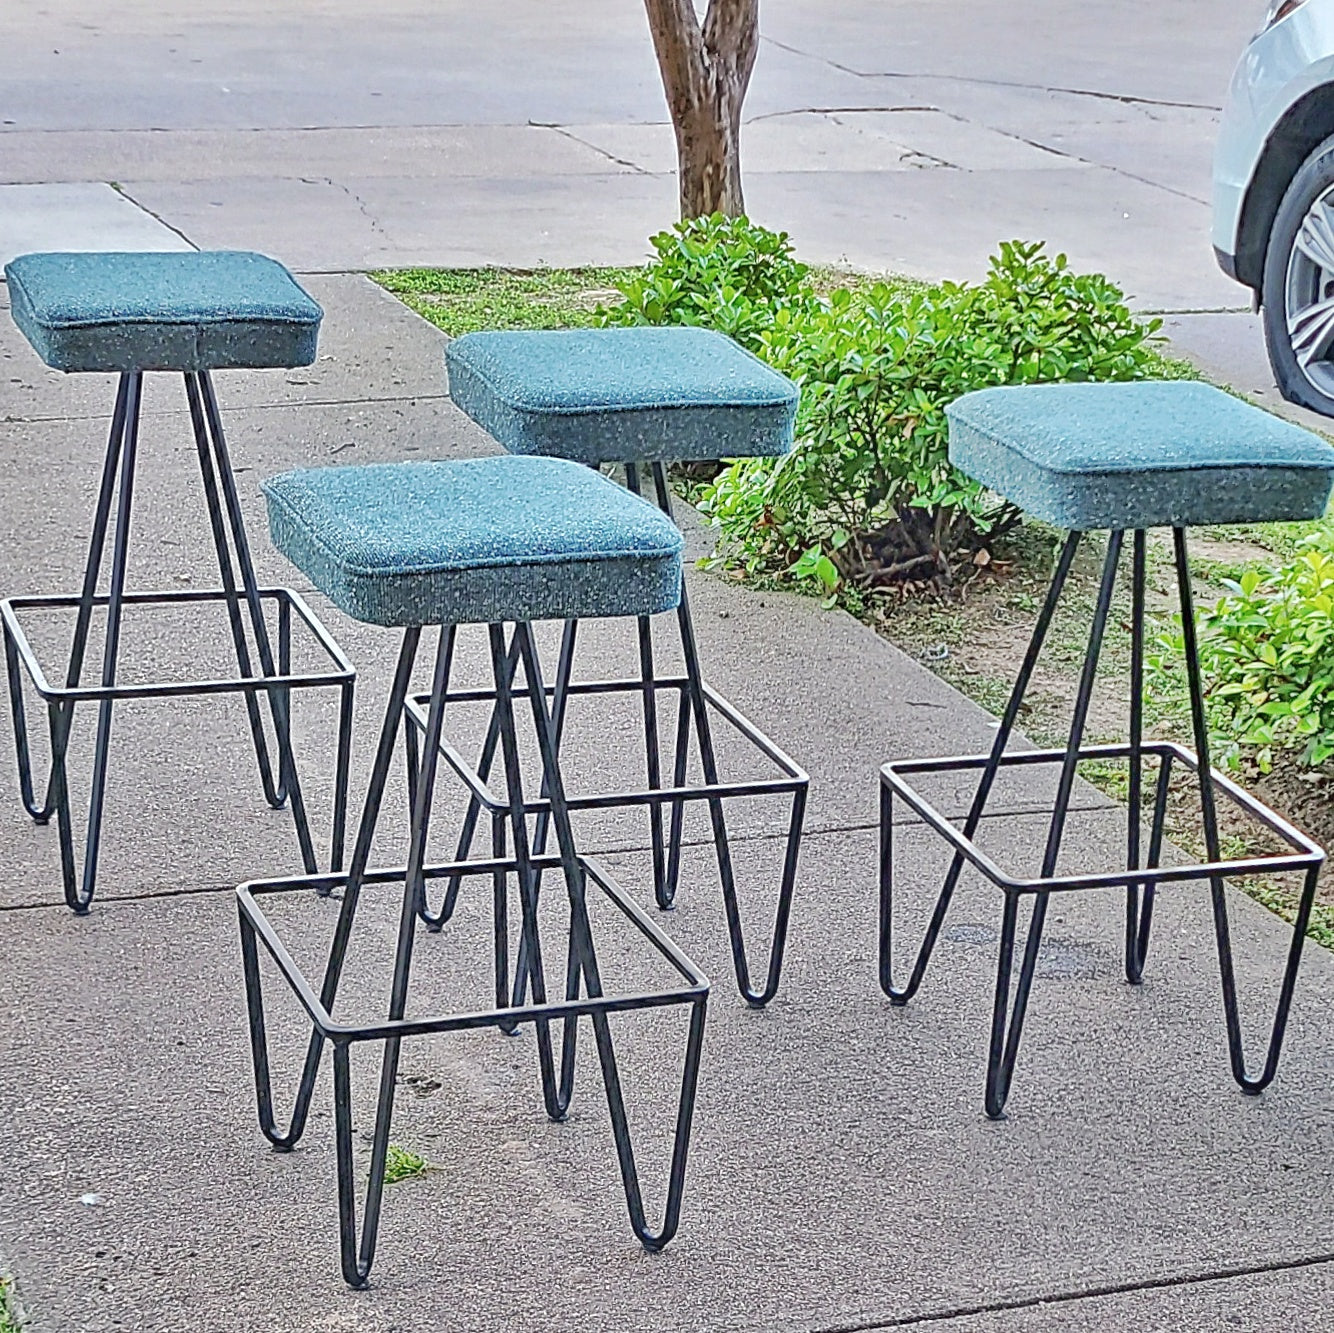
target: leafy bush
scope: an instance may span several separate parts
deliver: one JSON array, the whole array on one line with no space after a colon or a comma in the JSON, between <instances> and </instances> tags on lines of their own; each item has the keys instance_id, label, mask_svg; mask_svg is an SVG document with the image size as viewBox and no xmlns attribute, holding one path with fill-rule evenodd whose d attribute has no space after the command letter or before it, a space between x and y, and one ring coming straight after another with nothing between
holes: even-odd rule
<instances>
[{"instance_id":1,"label":"leafy bush","mask_svg":"<svg viewBox=\"0 0 1334 1333\"><path fill-rule=\"evenodd\" d=\"M1238 580L1225 580L1230 593L1200 616L1200 656L1214 730L1235 739L1222 758L1235 764L1241 746L1252 747L1257 765L1265 772L1272 766L1276 750L1290 750L1302 765L1320 766L1334 756L1334 542L1327 536L1314 538L1296 558L1271 573L1249 570ZM1180 636L1170 646L1180 653Z\"/></svg>"},{"instance_id":2,"label":"leafy bush","mask_svg":"<svg viewBox=\"0 0 1334 1333\"><path fill-rule=\"evenodd\" d=\"M1123 293L1103 276L1074 274L1064 256L1048 257L1040 244L1004 243L981 284L908 288L883 284L861 291L837 291L824 301L778 307L759 336L759 354L801 385L797 451L782 460L739 460L724 470L704 492L700 503L722 532L721 562L775 574L830 596L848 585L864 591L905 579L949 582L953 564L1018 523L1019 513L953 468L948 461L946 406L963 393L989 386L1071 380L1132 380L1163 374L1164 364L1153 348L1160 321L1140 321L1128 310Z\"/></svg>"},{"instance_id":3,"label":"leafy bush","mask_svg":"<svg viewBox=\"0 0 1334 1333\"><path fill-rule=\"evenodd\" d=\"M787 233L776 233L753 224L745 217L730 218L718 214L680 222L650 239L658 257L633 277L617 284L624 298L618 306L597 312L606 325L690 325L711 327L729 335L754 352L760 350L761 334L771 325L777 309L789 306L809 307L815 300L807 266L796 261Z\"/></svg>"},{"instance_id":4,"label":"leafy bush","mask_svg":"<svg viewBox=\"0 0 1334 1333\"><path fill-rule=\"evenodd\" d=\"M718 477L701 498L701 507L722 531L724 559L752 571L768 570L833 593L845 579L867 586L916 573L930 577L941 572L940 552L957 546L952 529L970 521L981 530L1010 516L947 464L944 405L978 383L999 381L995 348L969 336L959 323L961 288L904 292L883 284L862 293L836 291L820 309L797 318L780 311L764 342L764 357L802 387L797 449L783 460L737 460Z\"/></svg>"}]
</instances>

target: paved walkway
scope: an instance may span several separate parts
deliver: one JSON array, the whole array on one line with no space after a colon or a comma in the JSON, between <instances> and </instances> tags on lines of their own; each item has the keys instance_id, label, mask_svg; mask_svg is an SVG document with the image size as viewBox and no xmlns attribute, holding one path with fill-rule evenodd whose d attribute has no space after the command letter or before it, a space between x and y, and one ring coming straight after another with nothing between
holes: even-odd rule
<instances>
[{"instance_id":1,"label":"paved walkway","mask_svg":"<svg viewBox=\"0 0 1334 1333\"><path fill-rule=\"evenodd\" d=\"M1315 1327L1334 1289L1334 1169L1330 1158L1334 958L1313 950L1297 1004L1284 1077L1265 1099L1243 1100L1228 1079L1204 899L1185 891L1166 903L1148 985L1134 992L1117 979L1118 906L1106 900L1062 903L1053 923L1008 1124L986 1123L979 1107L997 900L968 885L920 1002L895 1013L877 992L874 963L875 769L886 756L977 750L992 734L987 716L865 628L802 599L754 595L704 575L694 579L700 637L713 680L812 770L813 800L784 991L766 1014L749 1013L732 993L718 898L704 848L694 847L672 932L715 980L683 1232L664 1256L644 1256L627 1231L595 1069L584 1067L575 1116L558 1128L541 1116L531 1039L482 1035L410 1048L394 1138L432 1163L429 1175L390 1189L374 1290L350 1295L338 1280L328 1088L300 1152L275 1158L254 1127L230 885L294 865L287 820L263 811L238 709L215 703L118 711L102 901L86 921L57 908L54 837L19 817L10 761L0 767L0 928L5 946L0 1041L0 1243L42 1330L609 1330L833 1330L943 1320L957 1329L1212 1328L1234 1314L1247 1326ZM320 362L308 373L222 376L221 390L253 533L264 532L256 479L290 464L478 453L487 442L439 393L441 337L360 276L309 278L328 315ZM0 318L0 409L11 438L0 509L6 587L19 592L74 583L110 384L46 374ZM135 583L167 566L186 584L212 581L197 524L180 391L163 379L147 402ZM652 1182L660 1181L677 1030L647 1019L623 1025L623 1060ZM363 776L394 649L391 634L353 625L315 600L363 673L356 733L357 779ZM781 850L782 810L737 806L749 921L760 929ZM480 903L421 954L421 980L437 994L459 994L486 945ZM1287 939L1277 920L1241 899L1236 924L1248 994L1267 997ZM1041 789L1007 786L986 829L990 847L1019 866L1040 829ZM571 735L574 771L632 772L635 722L628 716ZM383 1002L371 973L393 934L393 903L379 900L364 918L350 1000L373 1009ZM1086 789L1071 831L1072 860L1116 856L1122 816ZM149 619L135 623L136 662L223 650L217 626L186 635ZM644 830L632 819L586 830L629 885L645 892ZM898 838L909 902L922 913L942 858L921 827L905 823ZM331 712L309 705L296 718L314 808L324 809ZM301 957L316 958L331 914L313 902L288 922ZM613 624L590 635L589 672L626 662L631 646ZM395 791L379 859L401 858L403 794ZM290 1059L301 1031L286 1013L278 1041ZM291 576L261 541L262 577ZM355 1095L364 1118L373 1088L364 1068Z\"/></svg>"},{"instance_id":2,"label":"paved walkway","mask_svg":"<svg viewBox=\"0 0 1334 1333\"><path fill-rule=\"evenodd\" d=\"M1283 1076L1266 1098L1242 1100L1228 1078L1205 902L1189 890L1169 896L1144 989L1117 980L1118 905L1102 900L1062 903L1052 925L1008 1124L985 1123L979 1106L997 901L967 884L928 987L908 1011L891 1011L874 984L875 768L887 757L982 749L993 733L984 713L845 615L695 576L698 629L712 680L812 771L813 797L784 991L764 1015L733 997L719 903L703 847L693 848L672 932L716 980L682 1234L663 1256L644 1256L628 1235L594 1068L567 1126L541 1116L531 1041L479 1035L410 1049L394 1137L434 1169L389 1191L374 1290L348 1294L338 1278L328 1089L301 1152L273 1157L254 1128L230 886L294 864L290 827L261 804L240 710L221 702L119 710L100 906L78 922L57 905L54 836L19 817L11 760L0 765L0 1261L15 1272L39 1331L603 1330L613 1333L864 1329L936 1324L952 1331L1322 1327L1334 1288L1333 958L1313 950L1302 978ZM288 10L237 0L171 18L145 0L0 13L0 250L77 244L258 245L298 266L328 311L319 363L304 372L221 376L220 390L264 578L292 578L264 541L257 478L293 464L468 455L489 445L441 394L441 337L352 270L370 264L630 260L673 209L660 97L639 5L616 0L475 7L335 1ZM1222 84L1253 16L1207 0L1080 7L1038 0L1022 20L981 0L941 5L765 0L766 41L746 136L754 212L792 228L807 256L931 274L975 272L1000 235L1040 235L1128 283L1143 303L1174 309L1173 333L1250 388L1266 388L1248 315L1180 313L1237 307L1239 292L1215 275L1204 234L1208 145ZM7 593L75 584L112 392L109 381L44 372L0 310L0 561ZM180 387L163 380L147 398L134 582L210 583ZM675 1030L646 1019L625 1025L622 1059L651 1183L661 1179ZM355 749L360 782L387 684L393 636L351 624L314 599L362 672ZM751 928L761 929L781 845L782 811L738 806ZM1269 999L1287 938L1280 922L1239 899L1236 928L1252 1015ZM144 616L128 635L131 671L225 652L216 624L189 632ZM422 976L443 994L465 987L484 929L479 903L423 954ZM1027 781L1004 787L985 833L996 854L1022 867L1044 791ZM634 723L628 715L570 736L575 769L631 773ZM1072 824L1071 860L1116 856L1122 816L1087 789ZM583 831L632 887L645 892L644 828L604 819ZM310 704L295 719L314 809L325 809L332 710ZM394 929L387 901L367 912L349 999L382 1004L372 973ZM940 853L916 824L897 835L910 910L925 911ZM626 662L631 648L613 624L589 634L589 674ZM317 957L330 916L314 904L290 924L303 956ZM379 857L401 860L403 793L394 792ZM302 1033L288 1021L278 1039L290 1056Z\"/></svg>"}]
</instances>

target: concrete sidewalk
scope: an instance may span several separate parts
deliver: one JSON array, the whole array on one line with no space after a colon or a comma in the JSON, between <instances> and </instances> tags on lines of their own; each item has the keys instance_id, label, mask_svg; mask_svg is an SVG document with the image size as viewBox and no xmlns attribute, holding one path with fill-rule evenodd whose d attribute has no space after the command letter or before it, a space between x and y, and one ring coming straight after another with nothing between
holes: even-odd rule
<instances>
[{"instance_id":1,"label":"concrete sidewalk","mask_svg":"<svg viewBox=\"0 0 1334 1333\"><path fill-rule=\"evenodd\" d=\"M747 1012L735 995L709 854L694 845L670 932L715 980L682 1233L662 1256L645 1256L627 1230L596 1067L582 1065L574 1115L560 1127L542 1116L530 1036L444 1038L406 1047L394 1140L426 1157L432 1171L389 1189L373 1290L350 1294L338 1278L329 1088L298 1153L275 1157L255 1130L231 884L295 867L290 825L262 807L239 707L125 708L118 712L101 903L82 921L59 907L53 834L20 818L10 758L0 764L0 1249L40 1330L208 1331L596 1329L610 1333L866 1329L936 1324L953 1331L1324 1326L1334 1285L1333 958L1309 951L1279 1084L1260 1100L1242 1099L1228 1076L1206 899L1190 889L1166 895L1147 985L1132 991L1118 977L1119 904L1091 897L1055 908L1007 1124L986 1123L979 1107L999 900L967 882L928 984L909 1010L892 1011L875 986L875 770L886 757L984 749L991 719L917 664L842 614L693 575L701 646L713 681L813 773L813 799L783 991L766 1013ZM310 371L218 377L263 579L293 577L264 540L258 478L296 463L471 455L490 446L441 394L440 335L360 276L307 278L328 313L319 362ZM109 383L45 373L0 311L0 413L11 441L0 503L0 551L7 593L70 586L76 577L110 400ZM210 583L180 390L163 376L147 403L134 582ZM616 1029L652 1209L659 1199L680 1032L659 1014ZM313 599L360 670L354 777L362 782L395 647L392 634L354 625ZM1270 1002L1289 934L1275 917L1239 898L1234 931L1253 1033ZM429 998L473 994L486 940L483 902L418 953ZM781 850L782 810L736 808L749 925L762 929ZM986 845L1013 865L1030 862L1043 786L1019 781L1001 791ZM384 1002L376 971L394 931L392 896L369 896L348 1003L374 1009ZM571 736L571 771L629 775L636 756L631 717ZM1119 856L1124 816L1085 789L1068 839L1072 864ZM922 916L943 863L940 847L906 819L897 836L906 912ZM645 830L633 819L586 826L585 838L646 901ZM223 648L217 625L191 635L147 621L131 637L136 667ZM295 720L312 808L326 809L331 713L311 704ZM313 900L283 917L299 957L317 959L332 913ZM629 662L623 625L590 626L589 675ZM394 790L376 858L401 860L403 795ZM294 1059L302 1028L280 1009L279 1052ZM357 1113L364 1128L373 1085L358 1065Z\"/></svg>"}]
</instances>

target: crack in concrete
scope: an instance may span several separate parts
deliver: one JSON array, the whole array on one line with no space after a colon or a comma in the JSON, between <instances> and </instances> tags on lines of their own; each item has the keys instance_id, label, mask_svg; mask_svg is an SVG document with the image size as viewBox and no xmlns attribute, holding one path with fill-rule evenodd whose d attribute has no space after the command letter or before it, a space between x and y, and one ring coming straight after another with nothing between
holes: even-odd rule
<instances>
[{"instance_id":1,"label":"crack in concrete","mask_svg":"<svg viewBox=\"0 0 1334 1333\"><path fill-rule=\"evenodd\" d=\"M566 139L590 150L613 163L628 168L639 175L655 175L635 162L618 157L609 151L574 134L566 127L556 123L540 122L530 120L527 124L532 127L552 130ZM647 122L651 124L660 124L664 122Z\"/></svg>"},{"instance_id":2,"label":"crack in concrete","mask_svg":"<svg viewBox=\"0 0 1334 1333\"><path fill-rule=\"evenodd\" d=\"M341 191L354 203L370 225L372 232L380 236L388 247L392 247L395 243L383 225L371 211L367 202L348 186L327 176L307 177L297 177L302 183L315 184L322 183Z\"/></svg>"},{"instance_id":3,"label":"crack in concrete","mask_svg":"<svg viewBox=\"0 0 1334 1333\"><path fill-rule=\"evenodd\" d=\"M1001 127L973 121L965 117L946 112L955 119L971 126L979 125L995 133L1070 161L1081 163L1094 169L1104 170L1205 207L1210 207L1210 201L1176 188L1127 170L1114 164L1097 160L1046 144Z\"/></svg>"},{"instance_id":4,"label":"crack in concrete","mask_svg":"<svg viewBox=\"0 0 1334 1333\"><path fill-rule=\"evenodd\" d=\"M187 234L136 198L119 182L104 182L119 195L181 239L194 250L198 251L200 247L196 245Z\"/></svg>"},{"instance_id":5,"label":"crack in concrete","mask_svg":"<svg viewBox=\"0 0 1334 1333\"><path fill-rule=\"evenodd\" d=\"M1221 112L1222 107L1217 105L1155 98L1093 90L973 76L914 71L870 71L858 70L827 57L809 52L766 36L761 40L786 52L822 63L842 73L861 79L917 79L959 83L981 86L1004 87L1112 101L1119 104Z\"/></svg>"},{"instance_id":6,"label":"crack in concrete","mask_svg":"<svg viewBox=\"0 0 1334 1333\"><path fill-rule=\"evenodd\" d=\"M933 104L905 104L903 105L887 105L805 106L771 112L749 118L743 123L751 124L792 115L808 114L829 115L864 113L887 113L932 112L951 115Z\"/></svg>"},{"instance_id":7,"label":"crack in concrete","mask_svg":"<svg viewBox=\"0 0 1334 1333\"><path fill-rule=\"evenodd\" d=\"M815 114L831 116L870 113L929 112L945 116L962 125L983 129L1037 150L1071 162L1106 171L1205 207L1210 206L1208 200L1125 169L1114 164L1092 158L1060 148L987 121L981 121L935 105L804 107L789 111L772 112L752 119L749 123L797 114Z\"/></svg>"},{"instance_id":8,"label":"crack in concrete","mask_svg":"<svg viewBox=\"0 0 1334 1333\"><path fill-rule=\"evenodd\" d=\"M896 1317L885 1320L828 1326L813 1329L810 1333L875 1333L879 1330L916 1327L995 1313L1011 1312L1053 1305L1073 1305L1080 1302L1136 1293L1185 1288L1198 1285L1296 1271L1334 1264L1334 1252L1295 1259L1226 1267L1195 1273L1110 1284L1081 1291L1060 1291L1032 1297L956 1307L934 1312Z\"/></svg>"},{"instance_id":9,"label":"crack in concrete","mask_svg":"<svg viewBox=\"0 0 1334 1333\"><path fill-rule=\"evenodd\" d=\"M136 893L107 893L98 895L97 902L123 904L235 892L235 883L201 884L191 888L149 889ZM807 827L802 834L803 841L849 834L879 831L879 822L870 821ZM983 822L1004 820L1050 814L1050 806L1030 805L983 813ZM585 849L588 856L607 857L650 853L650 844L626 843ZM750 843L784 843L788 835L785 831L763 832L742 832L730 833L729 841L732 845ZM63 903L42 901L36 902L0 904L0 915L16 912L68 910ZM1119 808L1100 801L1096 804L1071 803L1070 814L1098 813ZM905 814L895 818L891 826L896 829L925 826L921 817ZM707 848L713 845L712 835L682 839L682 848Z\"/></svg>"}]
</instances>

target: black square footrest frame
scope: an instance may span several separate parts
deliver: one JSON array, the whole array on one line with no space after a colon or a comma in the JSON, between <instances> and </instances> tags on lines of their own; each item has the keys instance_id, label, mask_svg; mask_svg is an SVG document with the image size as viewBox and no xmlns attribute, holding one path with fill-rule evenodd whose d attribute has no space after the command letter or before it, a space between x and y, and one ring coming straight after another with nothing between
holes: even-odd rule
<instances>
[{"instance_id":1,"label":"black square footrest frame","mask_svg":"<svg viewBox=\"0 0 1334 1333\"><path fill-rule=\"evenodd\" d=\"M569 812L641 807L649 809L655 903L664 912L674 905L680 879L684 807L693 802L707 802L738 991L751 1007L765 1006L779 989L809 786L809 775L730 702L691 673L657 677L647 657L642 678L586 681L570 680L577 622L566 622L555 682L544 687L557 745L562 737L569 699L629 695L643 700L648 784L644 788L565 795ZM752 981L723 802L732 798L791 797L791 806L767 967L758 983ZM449 690L448 703L490 703L494 709L477 764L469 762L444 735L439 751L470 795L455 854L461 860L470 854L483 811L491 823L493 849L510 814L509 794L490 785L499 745L495 687ZM719 776L710 717L718 718L772 767L772 776L728 781ZM420 739L426 734L430 695L410 697L405 708L410 781L420 765ZM678 720L665 783L657 739L657 721L662 699L675 696ZM525 801L524 812L536 820L535 850L544 851L549 831L550 801L544 794ZM433 929L440 929L453 914L459 883L456 876L448 881L440 909L422 916ZM693 783L686 777L692 729L699 744L705 779ZM525 973L521 961L515 977L514 1003L522 999ZM528 698L527 686L520 684L511 691L514 699ZM513 674L518 655L512 647L508 667Z\"/></svg>"},{"instance_id":2,"label":"black square footrest frame","mask_svg":"<svg viewBox=\"0 0 1334 1333\"><path fill-rule=\"evenodd\" d=\"M329 975L317 994L260 907L264 896L312 891L324 897L348 888L348 874L311 875L251 882L237 889L243 961L261 1129L277 1150L290 1148L304 1128L294 1120L290 1130L280 1131L274 1119L259 954L261 944L314 1025L297 1112L303 1122L323 1043L333 1047L336 1146L341 1259L344 1278L353 1287L365 1286L376 1248L401 1041L410 1038L489 1027L507 1032L527 1023L536 1029L543 1099L548 1117L557 1122L566 1116L573 1092L579 1019L591 1019L631 1228L645 1249L659 1251L674 1237L679 1222L709 991L709 980L595 860L579 857L582 882L599 890L681 980L670 989L630 994L604 994L586 908L572 912L562 999L547 999L537 929L526 909L522 934L527 950L526 972L534 993L533 1002L500 1008L357 1024L342 1023L333 1018ZM656 1232L648 1224L609 1020L613 1014L683 1005L690 1009L663 1222ZM410 923L427 882L487 876L493 884L498 959L502 961L508 933L506 884L520 869L516 858L496 858L423 866L418 889L409 889L407 869L367 870L360 885L404 885L404 924ZM379 1041L385 1049L359 1240L353 1151L350 1053L354 1044ZM561 857L549 854L528 859L532 872L561 871ZM550 1030L554 1022L562 1025L557 1059ZM334 943L340 966L347 939Z\"/></svg>"},{"instance_id":3,"label":"black square footrest frame","mask_svg":"<svg viewBox=\"0 0 1334 1333\"><path fill-rule=\"evenodd\" d=\"M276 810L291 801L303 863L313 872L317 863L290 741L290 692L325 687L341 690L331 830L330 867L338 869L343 859L355 668L305 601L293 590L281 587L234 589L186 589L119 594L115 607L183 608L192 605L224 604L236 644L239 670L235 675L202 680L162 680L116 683L104 672L101 684L82 684L79 679L93 610L111 606L109 595L24 595L0 601L0 613L22 801L27 813L40 825L57 817L66 901L77 912L86 912L92 896L98 857L112 705L115 701L244 694L266 801ZM86 846L81 873L75 855L66 762L76 704L98 705L98 730ZM22 624L23 612L74 612L74 648L64 684L52 684ZM52 761L45 793L39 802L33 775L23 683L24 674L47 709ZM293 623L298 621L327 662L319 670L292 671ZM279 758L275 775L261 721L259 698L266 695L271 708ZM255 674L242 627L242 607L255 623L262 672ZM265 605L276 607L276 659L262 630Z\"/></svg>"},{"instance_id":4,"label":"black square footrest frame","mask_svg":"<svg viewBox=\"0 0 1334 1333\"><path fill-rule=\"evenodd\" d=\"M887 763L881 770L881 811L879 968L881 988L895 1005L906 1005L919 989L965 862L1005 894L987 1071L986 1112L1000 1119L1008 1094L1042 937L1050 894L1099 889L1127 891L1126 978L1138 984L1146 961L1156 890L1165 884L1207 881L1211 887L1231 1068L1242 1091L1257 1094L1274 1080L1318 877L1326 856L1322 848L1225 775L1212 769L1212 788L1284 842L1290 853L1160 866L1172 773L1178 767L1200 777L1197 755L1179 744L1149 740L1140 745L1089 745L1078 750L1077 761L1158 761L1148 842L1142 868L1028 878L1009 874L973 841L980 819L970 816L962 829L916 790L911 778L972 771L994 775L996 769L1071 764L1068 751L1053 749ZM1258 874L1301 874L1305 880L1264 1067L1258 1077L1248 1075L1245 1062L1224 884L1227 879ZM896 986L893 967L894 875L893 820L895 798L901 799L955 850L953 860L906 985ZM1027 897L1034 904L1014 999L1010 997L1020 902ZM1132 848L1138 849L1139 810L1131 807L1128 832Z\"/></svg>"}]
</instances>

